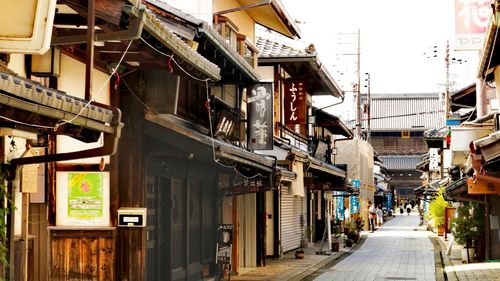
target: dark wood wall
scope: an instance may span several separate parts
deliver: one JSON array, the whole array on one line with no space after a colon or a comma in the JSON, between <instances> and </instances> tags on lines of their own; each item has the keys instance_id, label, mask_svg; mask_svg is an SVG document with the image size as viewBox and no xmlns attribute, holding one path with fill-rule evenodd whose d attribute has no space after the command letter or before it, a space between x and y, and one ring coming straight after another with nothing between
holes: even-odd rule
<instances>
[{"instance_id":1,"label":"dark wood wall","mask_svg":"<svg viewBox=\"0 0 500 281\"><path fill-rule=\"evenodd\" d=\"M144 79L142 71L137 71L127 76L126 81L134 93L133 95L127 88L123 87L119 93L115 92L113 95L113 105L118 107L122 110L124 126L118 147L118 153L113 157L112 165L118 172L118 177L115 181L111 183L111 202L112 210L116 210L120 207L145 207L144 191L145 185L143 155L143 133L144 107L139 99L144 100ZM117 228L116 251L116 279L133 281L144 280L145 257L146 241L146 232L145 228ZM114 211L111 215L116 218L116 214Z\"/></svg>"}]
</instances>

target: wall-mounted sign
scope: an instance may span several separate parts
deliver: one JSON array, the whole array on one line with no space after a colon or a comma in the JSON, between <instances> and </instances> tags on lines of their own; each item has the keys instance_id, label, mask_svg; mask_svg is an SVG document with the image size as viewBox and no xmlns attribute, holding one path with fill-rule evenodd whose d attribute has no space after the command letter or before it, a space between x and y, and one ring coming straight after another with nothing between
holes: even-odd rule
<instances>
[{"instance_id":1,"label":"wall-mounted sign","mask_svg":"<svg viewBox=\"0 0 500 281\"><path fill-rule=\"evenodd\" d=\"M232 244L233 228L233 224L221 224L218 228L217 250L216 257L216 263L221 264L231 264L231 252Z\"/></svg>"},{"instance_id":2,"label":"wall-mounted sign","mask_svg":"<svg viewBox=\"0 0 500 281\"><path fill-rule=\"evenodd\" d=\"M89 226L108 226L110 222L109 213L109 206L110 202L109 191L109 172L57 172L56 178L57 186L57 200L56 204L57 208L56 221L56 225Z\"/></svg>"},{"instance_id":3,"label":"wall-mounted sign","mask_svg":"<svg viewBox=\"0 0 500 281\"><path fill-rule=\"evenodd\" d=\"M286 125L301 124L306 124L306 119L307 113L306 109L307 103L305 85L303 81L293 80L286 80L284 83L284 105L285 123Z\"/></svg>"},{"instance_id":4,"label":"wall-mounted sign","mask_svg":"<svg viewBox=\"0 0 500 281\"><path fill-rule=\"evenodd\" d=\"M226 195L231 196L244 194L255 193L265 190L265 186L263 178L260 176L250 178L244 177L238 174L233 178L232 185L228 190Z\"/></svg>"},{"instance_id":5,"label":"wall-mounted sign","mask_svg":"<svg viewBox=\"0 0 500 281\"><path fill-rule=\"evenodd\" d=\"M146 227L147 208L124 207L122 207L118 209L118 226L123 227Z\"/></svg>"},{"instance_id":6,"label":"wall-mounted sign","mask_svg":"<svg viewBox=\"0 0 500 281\"><path fill-rule=\"evenodd\" d=\"M492 14L491 1L477 0L455 0L455 49L460 50L479 50L483 48L483 41L486 30L490 21L490 15Z\"/></svg>"},{"instance_id":7,"label":"wall-mounted sign","mask_svg":"<svg viewBox=\"0 0 500 281\"><path fill-rule=\"evenodd\" d=\"M248 121L247 125L248 133L247 147L252 150L273 150L273 83L257 83L249 87L249 95L247 99L248 113Z\"/></svg>"}]
</instances>

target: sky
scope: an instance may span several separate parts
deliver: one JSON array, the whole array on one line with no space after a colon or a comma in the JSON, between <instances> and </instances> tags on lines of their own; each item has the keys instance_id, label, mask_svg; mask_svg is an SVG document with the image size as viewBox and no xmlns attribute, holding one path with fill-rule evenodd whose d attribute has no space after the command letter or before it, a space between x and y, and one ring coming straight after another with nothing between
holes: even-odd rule
<instances>
[{"instance_id":1,"label":"sky","mask_svg":"<svg viewBox=\"0 0 500 281\"><path fill-rule=\"evenodd\" d=\"M449 69L452 88L459 89L474 82L479 54L477 51L454 51L454 0L422 0L418 1L402 0L384 0L380 1L366 0L280 0L292 18L296 19L302 34L302 41L313 43L318 51L319 58L346 92L346 104L352 97L352 82L357 80L356 70L357 60L357 33L359 28L360 38L360 67L362 91L367 92L365 73L370 73L370 94L435 93L442 92L446 84L445 52L448 39L450 43L450 57L462 59L463 63L451 63ZM322 107L337 101L332 97L314 100L315 106ZM437 57L431 55L435 49Z\"/></svg>"}]
</instances>

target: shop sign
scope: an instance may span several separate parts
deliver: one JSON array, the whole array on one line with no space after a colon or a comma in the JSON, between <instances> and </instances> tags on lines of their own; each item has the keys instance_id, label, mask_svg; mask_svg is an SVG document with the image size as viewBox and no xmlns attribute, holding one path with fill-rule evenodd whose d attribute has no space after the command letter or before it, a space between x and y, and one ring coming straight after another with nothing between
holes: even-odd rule
<instances>
[{"instance_id":1,"label":"shop sign","mask_svg":"<svg viewBox=\"0 0 500 281\"><path fill-rule=\"evenodd\" d=\"M226 194L228 196L232 196L244 194L255 193L263 191L265 186L264 181L261 176L253 177L245 177L241 175L238 175L234 177L232 185Z\"/></svg>"},{"instance_id":2,"label":"shop sign","mask_svg":"<svg viewBox=\"0 0 500 281\"><path fill-rule=\"evenodd\" d=\"M358 214L359 212L359 196L350 196L349 200L350 200L349 204L350 208L350 213L353 214ZM361 184L360 180L352 180L351 182L354 188L359 189L361 185Z\"/></svg>"},{"instance_id":3,"label":"shop sign","mask_svg":"<svg viewBox=\"0 0 500 281\"><path fill-rule=\"evenodd\" d=\"M218 228L217 250L216 257L216 263L221 264L230 264L231 260L233 229L233 224L221 224Z\"/></svg>"},{"instance_id":4,"label":"shop sign","mask_svg":"<svg viewBox=\"0 0 500 281\"><path fill-rule=\"evenodd\" d=\"M468 194L500 194L500 184L498 183L480 179L476 179L470 178L467 181L468 190Z\"/></svg>"},{"instance_id":5,"label":"shop sign","mask_svg":"<svg viewBox=\"0 0 500 281\"><path fill-rule=\"evenodd\" d=\"M489 24L490 20L490 15L492 14L491 1L479 0L455 0L455 50L481 50L483 46L484 35Z\"/></svg>"},{"instance_id":6,"label":"shop sign","mask_svg":"<svg viewBox=\"0 0 500 281\"><path fill-rule=\"evenodd\" d=\"M247 147L251 150L273 150L273 83L258 83L250 86L249 91L250 95L247 99L248 121L247 125L248 135Z\"/></svg>"},{"instance_id":7,"label":"shop sign","mask_svg":"<svg viewBox=\"0 0 500 281\"><path fill-rule=\"evenodd\" d=\"M305 85L304 81L294 80L286 80L284 83L284 103L285 125L306 124L306 109L307 103Z\"/></svg>"}]
</instances>

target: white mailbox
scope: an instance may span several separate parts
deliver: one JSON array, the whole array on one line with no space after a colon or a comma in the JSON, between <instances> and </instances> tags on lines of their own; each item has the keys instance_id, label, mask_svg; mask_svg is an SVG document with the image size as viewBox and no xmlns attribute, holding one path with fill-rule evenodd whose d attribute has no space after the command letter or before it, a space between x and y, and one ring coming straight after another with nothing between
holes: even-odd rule
<instances>
[{"instance_id":1,"label":"white mailbox","mask_svg":"<svg viewBox=\"0 0 500 281\"><path fill-rule=\"evenodd\" d=\"M121 227L145 227L146 225L147 208L122 207L118 209L118 226Z\"/></svg>"}]
</instances>

